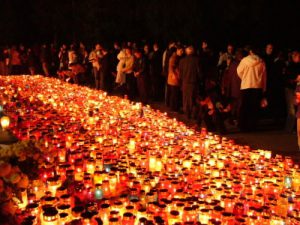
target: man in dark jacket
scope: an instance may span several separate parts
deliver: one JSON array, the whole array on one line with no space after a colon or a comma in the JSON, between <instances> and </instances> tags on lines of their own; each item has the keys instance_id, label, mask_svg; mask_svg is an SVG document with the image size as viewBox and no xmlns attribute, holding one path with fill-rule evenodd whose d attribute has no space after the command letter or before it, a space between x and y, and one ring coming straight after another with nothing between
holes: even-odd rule
<instances>
[{"instance_id":1,"label":"man in dark jacket","mask_svg":"<svg viewBox=\"0 0 300 225\"><path fill-rule=\"evenodd\" d=\"M186 57L185 57L180 61L179 66L179 76L181 80L182 84L183 106L183 110L186 115L188 119L195 115L196 102L196 98L199 92L200 83L202 78L200 68L199 59L198 57L194 55L194 50L193 46L190 46L186 48Z\"/></svg>"},{"instance_id":2,"label":"man in dark jacket","mask_svg":"<svg viewBox=\"0 0 300 225\"><path fill-rule=\"evenodd\" d=\"M156 42L153 46L153 50L150 54L149 58L150 62L149 69L149 75L151 88L150 89L151 96L153 97L153 100L161 100L163 96L164 92L164 80L162 74L162 54L157 43Z\"/></svg>"}]
</instances>

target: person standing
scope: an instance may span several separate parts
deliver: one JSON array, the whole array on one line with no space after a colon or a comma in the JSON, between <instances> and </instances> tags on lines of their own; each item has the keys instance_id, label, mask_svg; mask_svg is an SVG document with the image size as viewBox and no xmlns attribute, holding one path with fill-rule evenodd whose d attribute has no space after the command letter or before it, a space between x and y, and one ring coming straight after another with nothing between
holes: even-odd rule
<instances>
[{"instance_id":1,"label":"person standing","mask_svg":"<svg viewBox=\"0 0 300 225\"><path fill-rule=\"evenodd\" d=\"M174 41L170 41L167 49L163 52L162 61L162 67L163 71L162 72L165 82L165 94L164 92L165 98L165 103L168 107L169 99L170 96L167 82L168 71L169 67L169 62L170 58L176 49L176 45Z\"/></svg>"},{"instance_id":2,"label":"person standing","mask_svg":"<svg viewBox=\"0 0 300 225\"><path fill-rule=\"evenodd\" d=\"M0 48L0 75L6 75L4 74L5 68L5 62L4 49Z\"/></svg>"},{"instance_id":3,"label":"person standing","mask_svg":"<svg viewBox=\"0 0 300 225\"><path fill-rule=\"evenodd\" d=\"M94 78L95 83L95 87L98 91L100 88L100 65L99 61L101 57L101 46L100 44L96 44L94 50L90 52L89 56L89 60L91 63L93 68L92 71Z\"/></svg>"},{"instance_id":4,"label":"person standing","mask_svg":"<svg viewBox=\"0 0 300 225\"><path fill-rule=\"evenodd\" d=\"M124 67L125 67L126 57L126 44L119 52L117 55L117 58L118 62L116 68L116 76L115 83L117 84L117 88L120 88L125 86L126 80L126 75L123 71Z\"/></svg>"},{"instance_id":5,"label":"person standing","mask_svg":"<svg viewBox=\"0 0 300 225\"><path fill-rule=\"evenodd\" d=\"M30 74L33 75L37 74L38 60L38 59L30 47L29 49L28 47L27 52L27 64Z\"/></svg>"},{"instance_id":6,"label":"person standing","mask_svg":"<svg viewBox=\"0 0 300 225\"><path fill-rule=\"evenodd\" d=\"M128 98L131 100L133 100L136 96L136 90L137 88L136 79L133 72L134 58L133 53L132 55L132 50L129 46L125 47L125 59L123 68L121 69L121 73L124 73L125 75L126 85Z\"/></svg>"},{"instance_id":7,"label":"person standing","mask_svg":"<svg viewBox=\"0 0 300 225\"><path fill-rule=\"evenodd\" d=\"M9 72L13 75L17 75L22 73L22 63L19 50L18 50L16 46L13 46L11 50L11 55L10 53L11 58L10 62L11 68L11 72Z\"/></svg>"},{"instance_id":8,"label":"person standing","mask_svg":"<svg viewBox=\"0 0 300 225\"><path fill-rule=\"evenodd\" d=\"M199 53L200 61L202 66L203 80L204 81L203 84L205 89L210 89L212 85L215 86L219 79L218 74L217 63L217 59L213 51L209 46L207 41L203 40L205 41L202 41L201 49Z\"/></svg>"},{"instance_id":9,"label":"person standing","mask_svg":"<svg viewBox=\"0 0 300 225\"><path fill-rule=\"evenodd\" d=\"M243 51L240 49L238 49L235 54L234 58L231 62L228 67L224 72L224 76L222 78L221 89L224 96L229 99L231 106L231 116L232 122L237 121L238 115L239 117L240 103L241 100L240 95L241 95L240 91L241 81L238 75L237 74L237 68L239 64L243 57Z\"/></svg>"},{"instance_id":10,"label":"person standing","mask_svg":"<svg viewBox=\"0 0 300 225\"><path fill-rule=\"evenodd\" d=\"M223 52L220 53L218 62L217 66L219 71L219 74L222 75L223 73L229 65L229 61L230 63L234 58L234 48L232 44L228 44L227 47L227 51L223 53Z\"/></svg>"},{"instance_id":11,"label":"person standing","mask_svg":"<svg viewBox=\"0 0 300 225\"><path fill-rule=\"evenodd\" d=\"M295 93L296 83L300 81L299 77L300 73L300 52L297 51L293 51L291 57L292 57L292 61L288 64L286 71L285 78L285 95L286 99L287 115L285 127L285 131L288 133L292 133L294 131L295 123L295 117L296 115L294 101L295 103Z\"/></svg>"},{"instance_id":12,"label":"person standing","mask_svg":"<svg viewBox=\"0 0 300 225\"><path fill-rule=\"evenodd\" d=\"M3 52L4 64L4 68L3 75L8 75L9 73L9 69L10 63L11 61L9 48L5 47L7 48L4 48Z\"/></svg>"},{"instance_id":13,"label":"person standing","mask_svg":"<svg viewBox=\"0 0 300 225\"><path fill-rule=\"evenodd\" d=\"M180 87L179 68L179 62L184 52L183 47L179 46L177 46L177 48L170 58L169 63L168 75L167 80L168 85L169 89L169 93L170 95L168 104L172 111L179 111L180 107Z\"/></svg>"},{"instance_id":14,"label":"person standing","mask_svg":"<svg viewBox=\"0 0 300 225\"><path fill-rule=\"evenodd\" d=\"M152 97L154 101L160 100L163 98L164 82L162 74L162 54L157 43L153 43L153 50L150 54L149 63L149 79L151 80L150 85L151 85L150 90L151 97Z\"/></svg>"},{"instance_id":15,"label":"person standing","mask_svg":"<svg viewBox=\"0 0 300 225\"><path fill-rule=\"evenodd\" d=\"M59 70L62 71L67 70L68 68L68 54L67 45L65 44L63 44L60 49L59 54L58 52L59 66Z\"/></svg>"},{"instance_id":16,"label":"person standing","mask_svg":"<svg viewBox=\"0 0 300 225\"><path fill-rule=\"evenodd\" d=\"M296 88L295 95L296 97L297 111L296 115L297 119L297 138L298 146L298 150L300 150L300 84L298 81Z\"/></svg>"},{"instance_id":17,"label":"person standing","mask_svg":"<svg viewBox=\"0 0 300 225\"><path fill-rule=\"evenodd\" d=\"M113 64L110 53L108 51L105 47L103 48L102 49L102 57L100 60L101 67L100 70L100 89L109 93L112 91L113 81L113 77L112 72L113 74L113 68L112 64Z\"/></svg>"},{"instance_id":18,"label":"person standing","mask_svg":"<svg viewBox=\"0 0 300 225\"><path fill-rule=\"evenodd\" d=\"M21 73L24 74L28 74L29 70L28 69L28 65L27 65L28 63L27 52L24 45L22 44L19 45L19 50L21 62Z\"/></svg>"},{"instance_id":19,"label":"person standing","mask_svg":"<svg viewBox=\"0 0 300 225\"><path fill-rule=\"evenodd\" d=\"M120 53L121 49L121 48L118 42L114 42L113 47L113 49L111 49L110 53L112 61L113 73L114 77L118 76L117 75L117 66L119 61L118 58L118 54Z\"/></svg>"},{"instance_id":20,"label":"person standing","mask_svg":"<svg viewBox=\"0 0 300 225\"><path fill-rule=\"evenodd\" d=\"M266 97L268 100L268 106L266 112L267 116L272 119L274 124L278 124L280 112L281 107L283 106L278 103L280 103L279 99L281 94L279 90L280 88L280 77L276 76L275 67L275 59L274 48L272 44L267 44L265 48L265 50L262 56L266 66L267 76L267 88Z\"/></svg>"},{"instance_id":21,"label":"person standing","mask_svg":"<svg viewBox=\"0 0 300 225\"><path fill-rule=\"evenodd\" d=\"M260 110L261 102L264 94L266 90L266 67L264 61L258 56L258 52L256 48L250 48L249 55L242 59L240 63L237 68L237 73L241 80L241 104L239 120L239 126L242 131L252 131L256 129L256 125L258 118L258 114Z\"/></svg>"},{"instance_id":22,"label":"person standing","mask_svg":"<svg viewBox=\"0 0 300 225\"><path fill-rule=\"evenodd\" d=\"M145 83L148 71L147 70L146 59L141 50L137 49L134 51L135 61L134 59L133 69L134 77L136 78L138 91L140 100L144 105L148 103L148 96Z\"/></svg>"},{"instance_id":23,"label":"person standing","mask_svg":"<svg viewBox=\"0 0 300 225\"><path fill-rule=\"evenodd\" d=\"M180 60L179 65L179 76L182 82L183 110L187 118L189 119L196 114L196 102L197 96L199 93L200 84L202 79L202 75L200 65L199 59L198 57L194 55L194 47L189 45L186 49L186 56L182 59Z\"/></svg>"},{"instance_id":24,"label":"person standing","mask_svg":"<svg viewBox=\"0 0 300 225\"><path fill-rule=\"evenodd\" d=\"M41 61L43 71L45 76L50 76L50 70L51 60L51 56L50 51L47 45L45 44L43 44L41 49L40 58L40 63Z\"/></svg>"}]
</instances>

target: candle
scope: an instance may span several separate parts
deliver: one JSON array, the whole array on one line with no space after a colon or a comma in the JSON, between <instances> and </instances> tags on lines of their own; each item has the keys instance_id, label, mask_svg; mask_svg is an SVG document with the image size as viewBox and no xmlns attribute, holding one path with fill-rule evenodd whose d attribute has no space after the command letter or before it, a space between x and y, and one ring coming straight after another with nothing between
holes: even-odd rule
<instances>
[{"instance_id":1,"label":"candle","mask_svg":"<svg viewBox=\"0 0 300 225\"><path fill-rule=\"evenodd\" d=\"M150 155L149 158L149 171L154 172L156 171L156 159L155 155Z\"/></svg>"},{"instance_id":2,"label":"candle","mask_svg":"<svg viewBox=\"0 0 300 225\"><path fill-rule=\"evenodd\" d=\"M209 220L210 220L210 216L209 214L210 210L208 209L201 209L199 215L199 220L201 224L208 224Z\"/></svg>"},{"instance_id":3,"label":"candle","mask_svg":"<svg viewBox=\"0 0 300 225\"><path fill-rule=\"evenodd\" d=\"M94 174L95 170L95 160L91 159L89 160L88 161L86 165L86 167L87 173L92 174Z\"/></svg>"},{"instance_id":4,"label":"candle","mask_svg":"<svg viewBox=\"0 0 300 225\"><path fill-rule=\"evenodd\" d=\"M41 225L58 225L58 211L53 207L48 207L50 208L46 208L43 214L43 217Z\"/></svg>"},{"instance_id":5,"label":"candle","mask_svg":"<svg viewBox=\"0 0 300 225\"><path fill-rule=\"evenodd\" d=\"M10 118L7 116L2 116L0 120L1 126L3 130L5 130L9 127L10 123Z\"/></svg>"},{"instance_id":6,"label":"candle","mask_svg":"<svg viewBox=\"0 0 300 225\"><path fill-rule=\"evenodd\" d=\"M271 224L282 223L283 219L277 220L275 214L285 218L285 223L292 223L290 218L297 219L300 206L297 196L300 188L300 174L296 165L287 157L272 157L271 151L261 150L252 150L247 146L241 146L228 139L217 136L204 130L200 133L175 120L167 118L166 114L112 96L105 96L102 92L60 82L54 79L35 76L18 78L13 76L0 77L0 89L8 96L4 111L9 107L8 116L14 121L21 117L20 123L11 124L12 131L22 139L31 139L34 143L42 137L46 141L41 143L39 155L45 156L45 166L40 168L40 185L30 181L28 202L39 204L39 208L52 206L59 210L58 223L62 224L77 219L84 224L93 223L86 213L95 212L99 207L99 217L103 210L101 204L110 204L104 223L131 223L131 215L127 220L123 218L124 213L132 213L136 225L145 219L157 223L166 222L170 224L178 222L185 223L195 222L232 225L236 223L259 224ZM81 206L82 210L69 212L65 212L62 205L69 205L74 208ZM34 212L39 217L43 222L43 212ZM89 207L88 203L98 203L96 208ZM58 175L59 179L57 183L50 180ZM140 109L146 116L140 117ZM119 212L109 214L114 210ZM25 88L28 84L32 88ZM120 206L114 203L121 202ZM31 157L30 153L25 156ZM243 217L245 221L239 220Z\"/></svg>"},{"instance_id":7,"label":"candle","mask_svg":"<svg viewBox=\"0 0 300 225\"><path fill-rule=\"evenodd\" d=\"M132 213L128 212L127 212L123 214L122 225L134 225L135 220L134 219L134 215Z\"/></svg>"},{"instance_id":8,"label":"candle","mask_svg":"<svg viewBox=\"0 0 300 225\"><path fill-rule=\"evenodd\" d=\"M109 219L110 205L108 204L103 204L100 206L99 215L103 223L103 225L108 225Z\"/></svg>"},{"instance_id":9,"label":"candle","mask_svg":"<svg viewBox=\"0 0 300 225\"><path fill-rule=\"evenodd\" d=\"M134 139L130 139L128 146L129 152L129 154L133 154L135 152L136 148L136 143Z\"/></svg>"},{"instance_id":10,"label":"candle","mask_svg":"<svg viewBox=\"0 0 300 225\"><path fill-rule=\"evenodd\" d=\"M47 179L48 192L49 191L50 191L52 195L52 196L56 196L56 192L58 187L60 187L61 183L60 179L58 178L60 177L51 177Z\"/></svg>"},{"instance_id":11,"label":"candle","mask_svg":"<svg viewBox=\"0 0 300 225\"><path fill-rule=\"evenodd\" d=\"M117 190L116 187L117 189L117 177L114 173L110 173L109 176L109 190L111 195L115 195Z\"/></svg>"},{"instance_id":12,"label":"candle","mask_svg":"<svg viewBox=\"0 0 300 225\"><path fill-rule=\"evenodd\" d=\"M59 149L58 152L58 158L59 162L64 163L62 162L66 162L66 151L63 149Z\"/></svg>"}]
</instances>

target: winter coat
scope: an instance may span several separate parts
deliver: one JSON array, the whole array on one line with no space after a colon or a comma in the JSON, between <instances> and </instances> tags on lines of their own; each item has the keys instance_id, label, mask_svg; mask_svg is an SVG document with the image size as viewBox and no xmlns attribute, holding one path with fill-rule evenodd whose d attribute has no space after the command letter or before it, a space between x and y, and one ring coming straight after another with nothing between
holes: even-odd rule
<instances>
[{"instance_id":1,"label":"winter coat","mask_svg":"<svg viewBox=\"0 0 300 225\"><path fill-rule=\"evenodd\" d=\"M242 90L251 88L262 89L265 93L266 89L266 69L265 64L261 58L260 58L256 55L248 55L247 57L243 58L237 68L237 73L241 80L241 85L240 89Z\"/></svg>"},{"instance_id":2,"label":"winter coat","mask_svg":"<svg viewBox=\"0 0 300 225\"><path fill-rule=\"evenodd\" d=\"M179 72L179 61L180 57L175 53L174 52L169 61L168 70L168 77L167 81L168 85L174 86L178 86L180 85Z\"/></svg>"},{"instance_id":3,"label":"winter coat","mask_svg":"<svg viewBox=\"0 0 300 225\"><path fill-rule=\"evenodd\" d=\"M182 85L194 85L198 87L200 83L202 78L203 78L202 75L199 60L200 59L196 56L192 55L188 55L181 60L179 66L180 79L182 80Z\"/></svg>"}]
</instances>

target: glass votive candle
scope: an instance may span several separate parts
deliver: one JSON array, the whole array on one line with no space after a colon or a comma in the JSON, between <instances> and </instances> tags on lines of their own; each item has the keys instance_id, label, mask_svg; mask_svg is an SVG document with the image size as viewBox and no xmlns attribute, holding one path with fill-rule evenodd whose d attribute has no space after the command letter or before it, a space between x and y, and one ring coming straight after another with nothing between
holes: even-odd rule
<instances>
[{"instance_id":1,"label":"glass votive candle","mask_svg":"<svg viewBox=\"0 0 300 225\"><path fill-rule=\"evenodd\" d=\"M109 185L110 193L111 195L115 195L117 191L117 177L115 173L110 173L109 176Z\"/></svg>"},{"instance_id":2,"label":"glass votive candle","mask_svg":"<svg viewBox=\"0 0 300 225\"><path fill-rule=\"evenodd\" d=\"M46 209L45 210L43 214L43 219L41 224L44 225L58 225L58 212L54 207L50 207Z\"/></svg>"},{"instance_id":3,"label":"glass votive candle","mask_svg":"<svg viewBox=\"0 0 300 225\"><path fill-rule=\"evenodd\" d=\"M241 217L243 216L245 211L244 206L244 204L240 202L236 202L238 203L235 203L233 211L233 213L235 216L236 217Z\"/></svg>"},{"instance_id":4,"label":"glass votive candle","mask_svg":"<svg viewBox=\"0 0 300 225\"><path fill-rule=\"evenodd\" d=\"M109 180L103 180L102 187L102 189L104 197L111 195L110 194L110 187Z\"/></svg>"},{"instance_id":5,"label":"glass votive candle","mask_svg":"<svg viewBox=\"0 0 300 225\"><path fill-rule=\"evenodd\" d=\"M86 164L86 169L87 173L92 174L94 174L95 170L95 160L93 159L89 159Z\"/></svg>"},{"instance_id":6,"label":"glass votive candle","mask_svg":"<svg viewBox=\"0 0 300 225\"><path fill-rule=\"evenodd\" d=\"M37 203L32 203L28 204L26 208L31 216L36 216L36 218L39 214L39 210L40 212L39 208L39 204Z\"/></svg>"},{"instance_id":7,"label":"glass votive candle","mask_svg":"<svg viewBox=\"0 0 300 225\"><path fill-rule=\"evenodd\" d=\"M84 210L84 207L80 206L76 206L72 208L72 219L81 219L81 215Z\"/></svg>"},{"instance_id":8,"label":"glass votive candle","mask_svg":"<svg viewBox=\"0 0 300 225\"><path fill-rule=\"evenodd\" d=\"M234 205L234 197L230 196L231 197L226 197L224 201L224 204L225 212L229 213L233 213Z\"/></svg>"},{"instance_id":9,"label":"glass votive candle","mask_svg":"<svg viewBox=\"0 0 300 225\"><path fill-rule=\"evenodd\" d=\"M93 181L95 185L98 184L102 184L103 177L105 172L103 171L98 171L98 170L94 172Z\"/></svg>"},{"instance_id":10,"label":"glass votive candle","mask_svg":"<svg viewBox=\"0 0 300 225\"><path fill-rule=\"evenodd\" d=\"M183 211L182 220L184 222L196 222L197 218L196 219L196 215L193 209L193 208L188 206L189 207L184 207Z\"/></svg>"},{"instance_id":11,"label":"glass votive candle","mask_svg":"<svg viewBox=\"0 0 300 225\"><path fill-rule=\"evenodd\" d=\"M201 209L199 215L199 222L202 224L208 224L210 219L210 209Z\"/></svg>"},{"instance_id":12,"label":"glass votive candle","mask_svg":"<svg viewBox=\"0 0 300 225\"><path fill-rule=\"evenodd\" d=\"M119 211L115 210L111 210L110 213L109 218L116 218L120 219L120 215Z\"/></svg>"},{"instance_id":13,"label":"glass votive candle","mask_svg":"<svg viewBox=\"0 0 300 225\"><path fill-rule=\"evenodd\" d=\"M47 182L48 192L49 190L52 194L52 196L56 196L56 194L57 188L61 186L61 182L60 177L56 176L57 177L51 177L47 179Z\"/></svg>"},{"instance_id":14,"label":"glass votive candle","mask_svg":"<svg viewBox=\"0 0 300 225\"><path fill-rule=\"evenodd\" d=\"M61 148L59 149L58 150L58 160L61 164L62 163L66 162L66 150Z\"/></svg>"},{"instance_id":15,"label":"glass votive candle","mask_svg":"<svg viewBox=\"0 0 300 225\"><path fill-rule=\"evenodd\" d=\"M233 214L225 212L222 213L222 217L221 219L222 223L229 225L234 225L235 219L233 215Z\"/></svg>"},{"instance_id":16,"label":"glass votive candle","mask_svg":"<svg viewBox=\"0 0 300 225\"><path fill-rule=\"evenodd\" d=\"M45 187L42 181L43 180L33 180L32 183L32 191L35 195L37 200L41 199L40 198L44 196L45 192Z\"/></svg>"},{"instance_id":17,"label":"glass votive candle","mask_svg":"<svg viewBox=\"0 0 300 225\"><path fill-rule=\"evenodd\" d=\"M122 221L122 225L134 225L135 221L135 218L133 214L129 212L125 212L123 215Z\"/></svg>"},{"instance_id":18,"label":"glass votive candle","mask_svg":"<svg viewBox=\"0 0 300 225\"><path fill-rule=\"evenodd\" d=\"M82 168L83 167L78 166L75 168L74 175L75 181L79 182L83 181L84 177L84 172Z\"/></svg>"},{"instance_id":19,"label":"glass votive candle","mask_svg":"<svg viewBox=\"0 0 300 225\"><path fill-rule=\"evenodd\" d=\"M112 225L120 225L121 224L120 219L121 218L116 217L113 217L109 218L109 223L107 224Z\"/></svg>"},{"instance_id":20,"label":"glass votive candle","mask_svg":"<svg viewBox=\"0 0 300 225\"><path fill-rule=\"evenodd\" d=\"M110 210L110 205L106 203L102 204L100 206L99 212L99 216L103 222L107 221L109 220Z\"/></svg>"},{"instance_id":21,"label":"glass votive candle","mask_svg":"<svg viewBox=\"0 0 300 225\"><path fill-rule=\"evenodd\" d=\"M67 213L59 213L59 225L65 225L70 221L69 214Z\"/></svg>"},{"instance_id":22,"label":"glass votive candle","mask_svg":"<svg viewBox=\"0 0 300 225\"><path fill-rule=\"evenodd\" d=\"M218 206L215 206L211 212L211 219L213 219L217 221L220 221L222 217L222 214L224 210L224 208L221 208L223 207L216 205Z\"/></svg>"},{"instance_id":23,"label":"glass votive candle","mask_svg":"<svg viewBox=\"0 0 300 225\"><path fill-rule=\"evenodd\" d=\"M146 208L140 208L139 210L138 208L137 217L136 219L139 220L142 218L146 218L147 217L147 213Z\"/></svg>"}]
</instances>

